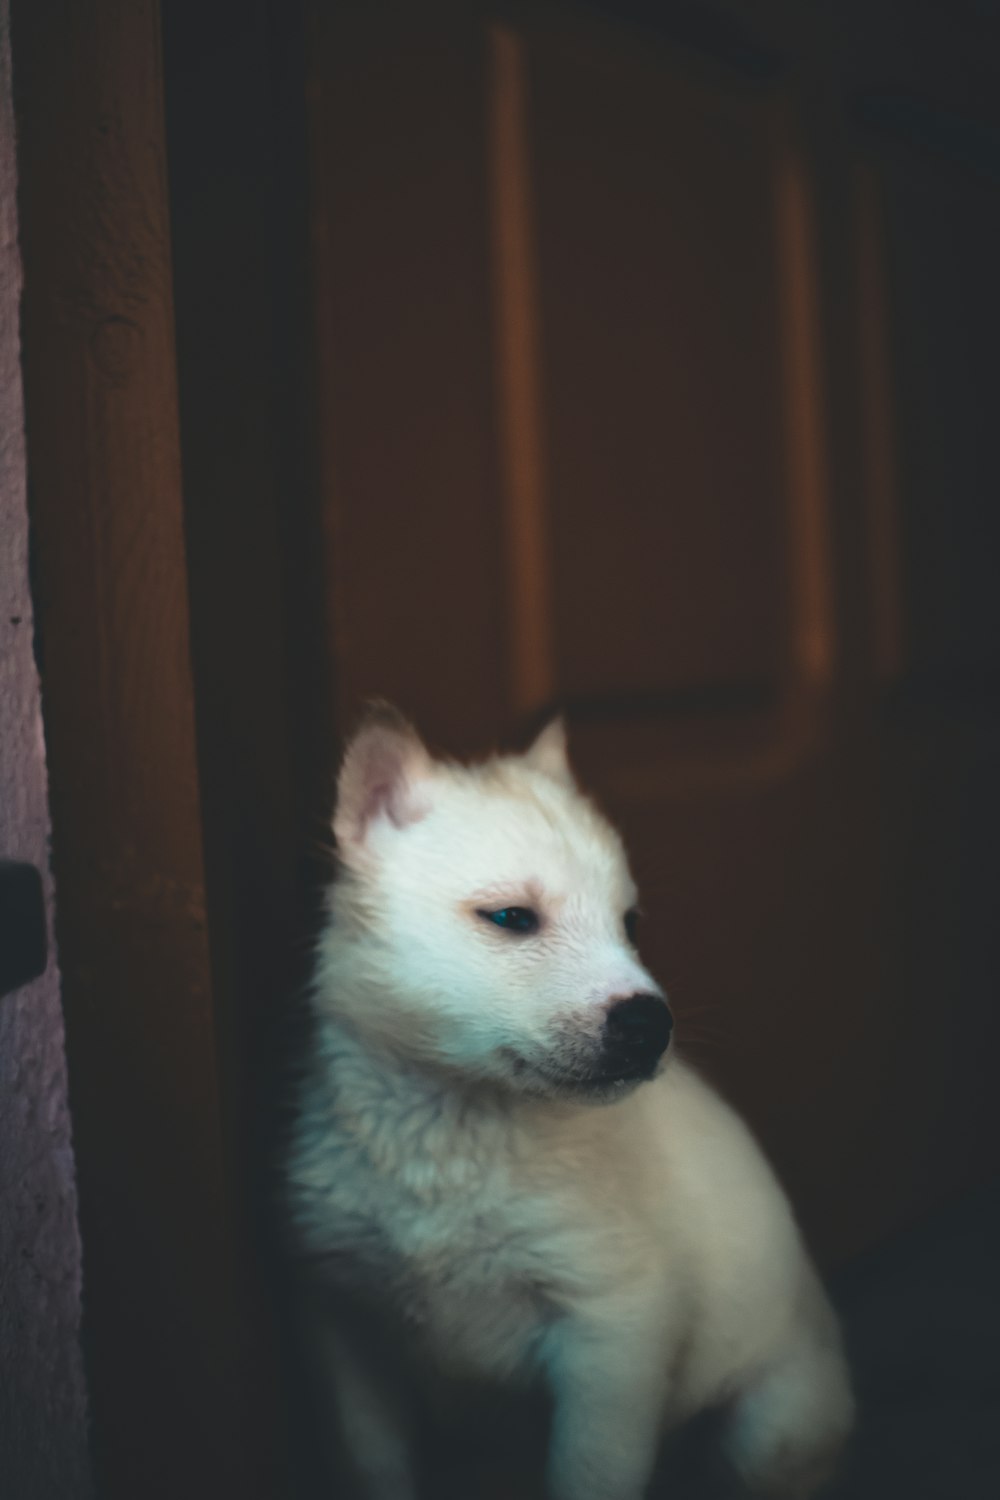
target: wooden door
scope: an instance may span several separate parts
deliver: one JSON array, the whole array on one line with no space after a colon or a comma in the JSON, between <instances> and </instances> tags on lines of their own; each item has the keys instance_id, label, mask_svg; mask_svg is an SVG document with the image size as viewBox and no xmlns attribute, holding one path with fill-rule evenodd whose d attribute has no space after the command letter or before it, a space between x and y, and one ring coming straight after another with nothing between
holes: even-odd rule
<instances>
[{"instance_id":1,"label":"wooden door","mask_svg":"<svg viewBox=\"0 0 1000 1500\"><path fill-rule=\"evenodd\" d=\"M774 1156L816 1244L831 1259L856 1250L996 1166L987 944L990 826L996 829L996 599L982 547L982 522L998 470L977 388L986 357L962 338L995 339L999 320L986 269L1000 244L996 180L966 183L959 165L905 162L852 90L852 60L783 21L757 36L741 21L674 33L528 8L518 16L380 7L319 9L311 49L312 210L328 636L343 726L370 694L398 701L442 749L470 753L517 742L553 706L566 709L578 771L626 831L644 894L643 950L671 993L689 1051L744 1110Z\"/></svg>"},{"instance_id":2,"label":"wooden door","mask_svg":"<svg viewBox=\"0 0 1000 1500\"><path fill-rule=\"evenodd\" d=\"M287 1005L296 851L315 835L330 789L337 736L370 693L396 698L443 750L473 753L520 741L552 706L567 708L579 771L626 829L644 889L646 954L671 990L687 1048L744 1109L774 1155L816 1244L829 1259L851 1253L995 1169L998 613L990 530L997 492L1000 54L982 6L943 9L896 0L804 7L773 0L516 8L281 0L16 3L13 21L25 292L22 326L35 581L84 1265L86 1346L95 1464L107 1496L280 1492L288 1447L272 1409L278 1361L259 1290L262 1238L247 1209L272 1021Z\"/></svg>"}]
</instances>

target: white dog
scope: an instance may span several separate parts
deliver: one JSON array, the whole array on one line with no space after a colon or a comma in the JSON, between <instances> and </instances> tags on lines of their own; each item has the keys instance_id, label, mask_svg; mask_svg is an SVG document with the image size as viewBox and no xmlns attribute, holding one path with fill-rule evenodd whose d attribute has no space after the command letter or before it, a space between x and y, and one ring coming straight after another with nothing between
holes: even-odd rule
<instances>
[{"instance_id":1,"label":"white dog","mask_svg":"<svg viewBox=\"0 0 1000 1500\"><path fill-rule=\"evenodd\" d=\"M411 1500L417 1492L408 1437L407 1392L429 1388L440 1373L463 1382L541 1382L552 1398L546 1481L551 1500L641 1500L664 1432L704 1407L725 1407L727 1456L751 1492L803 1500L823 1483L852 1422L852 1402L837 1326L780 1188L742 1122L670 1049L671 1018L663 993L639 960L634 941L635 888L618 835L574 785L558 720L525 753L467 767L432 760L414 731L390 709L375 709L349 745L340 777L334 826L340 862L311 991L317 1031L299 1096L286 1177L294 1241L302 1260L309 1335L366 1496L374 1500Z\"/></svg>"}]
</instances>

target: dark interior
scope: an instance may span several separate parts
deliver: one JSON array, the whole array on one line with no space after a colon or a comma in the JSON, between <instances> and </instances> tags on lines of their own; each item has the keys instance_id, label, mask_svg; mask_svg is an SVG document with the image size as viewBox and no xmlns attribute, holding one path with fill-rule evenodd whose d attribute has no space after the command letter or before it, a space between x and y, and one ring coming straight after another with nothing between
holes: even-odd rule
<instances>
[{"instance_id":1,"label":"dark interior","mask_svg":"<svg viewBox=\"0 0 1000 1500\"><path fill-rule=\"evenodd\" d=\"M1000 591L996 584L1000 305L1000 15L990 0L664 0L664 4L406 5L276 0L12 0L24 293L22 328L34 575L84 1272L84 1336L94 1465L102 1500L310 1494L300 1403L286 1343L265 1181L289 1019L329 861L333 772L342 739L371 695L394 700L442 752L469 756L523 743L554 708L565 710L575 767L624 830L644 895L643 954L671 993L680 1043L743 1111L773 1158L844 1312L864 1414L842 1499L979 1500L1000 1491L998 1323L997 859L1000 830ZM693 1442L675 1461L699 1495L714 1485ZM515 1494L495 1473L460 1479L466 1494Z\"/></svg>"}]
</instances>

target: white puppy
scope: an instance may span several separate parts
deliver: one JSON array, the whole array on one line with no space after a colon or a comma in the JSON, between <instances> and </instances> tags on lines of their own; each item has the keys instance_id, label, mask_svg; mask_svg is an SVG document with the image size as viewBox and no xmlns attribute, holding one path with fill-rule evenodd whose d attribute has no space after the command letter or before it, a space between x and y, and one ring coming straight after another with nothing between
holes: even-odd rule
<instances>
[{"instance_id":1,"label":"white puppy","mask_svg":"<svg viewBox=\"0 0 1000 1500\"><path fill-rule=\"evenodd\" d=\"M293 1238L301 1263L309 1335L365 1493L372 1500L410 1500L417 1493L408 1436L406 1392L429 1387L440 1373L465 1381L540 1382L552 1396L547 1482L551 1500L641 1500L664 1432L704 1407L725 1406L727 1455L750 1491L802 1500L821 1486L851 1424L852 1402L837 1326L780 1188L742 1122L670 1049L670 1011L634 947L635 888L618 835L577 789L567 765L561 724L550 725L527 753L467 767L433 761L412 729L388 708L372 712L349 746L339 781L335 828L340 863L312 986L316 1033L300 1089L286 1172Z\"/></svg>"}]
</instances>

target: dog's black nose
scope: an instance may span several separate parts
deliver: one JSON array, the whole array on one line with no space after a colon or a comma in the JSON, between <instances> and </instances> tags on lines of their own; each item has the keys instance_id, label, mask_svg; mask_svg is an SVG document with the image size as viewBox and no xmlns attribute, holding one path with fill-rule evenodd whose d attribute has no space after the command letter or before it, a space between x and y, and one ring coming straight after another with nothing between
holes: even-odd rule
<instances>
[{"instance_id":1,"label":"dog's black nose","mask_svg":"<svg viewBox=\"0 0 1000 1500\"><path fill-rule=\"evenodd\" d=\"M605 1063L620 1066L628 1073L651 1075L669 1043L673 1024L671 1013L663 999L657 995L641 993L615 1003L607 1013L604 1030Z\"/></svg>"}]
</instances>

